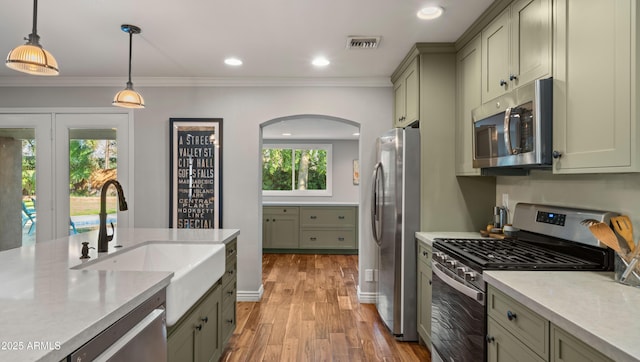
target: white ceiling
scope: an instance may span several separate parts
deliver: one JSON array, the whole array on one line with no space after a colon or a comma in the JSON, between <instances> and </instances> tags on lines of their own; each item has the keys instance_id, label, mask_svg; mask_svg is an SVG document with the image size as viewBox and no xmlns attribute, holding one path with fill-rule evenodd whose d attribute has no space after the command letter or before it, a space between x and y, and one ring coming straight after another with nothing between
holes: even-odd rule
<instances>
[{"instance_id":1,"label":"white ceiling","mask_svg":"<svg viewBox=\"0 0 640 362\"><path fill-rule=\"evenodd\" d=\"M126 23L142 27L142 33L133 37L133 81L156 77L245 79L348 78L388 78L415 42L454 42L490 4L492 0L195 0L169 1L141 0L39 0L38 31L43 46L55 56L60 66L61 75L55 79L70 77L116 77L124 84L127 75L128 35L120 30L120 25ZM3 1L0 17L0 56L4 56L31 32L33 3L29 0ZM353 35L382 36L379 48L371 50L346 50L346 37ZM439 3L445 10L443 17L430 22L417 19L416 13L422 6ZM9 80L31 82L33 77L0 67L0 84ZM310 65L311 58L322 54L332 62L326 69L316 69ZM244 62L244 66L232 68L222 62L228 56L240 57Z\"/></svg>"}]
</instances>

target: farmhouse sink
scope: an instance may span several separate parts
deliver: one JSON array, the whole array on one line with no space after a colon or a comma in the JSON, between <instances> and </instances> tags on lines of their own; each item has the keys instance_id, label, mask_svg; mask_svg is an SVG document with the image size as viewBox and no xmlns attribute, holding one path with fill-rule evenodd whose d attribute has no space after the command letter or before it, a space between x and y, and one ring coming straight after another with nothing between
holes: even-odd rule
<instances>
[{"instance_id":1,"label":"farmhouse sink","mask_svg":"<svg viewBox=\"0 0 640 362\"><path fill-rule=\"evenodd\" d=\"M71 269L121 271L161 271L174 273L169 285L166 290L166 317L167 325L172 325L224 274L225 266L225 259L224 244L200 244L173 242L158 242L150 241L100 258L77 266Z\"/></svg>"}]
</instances>

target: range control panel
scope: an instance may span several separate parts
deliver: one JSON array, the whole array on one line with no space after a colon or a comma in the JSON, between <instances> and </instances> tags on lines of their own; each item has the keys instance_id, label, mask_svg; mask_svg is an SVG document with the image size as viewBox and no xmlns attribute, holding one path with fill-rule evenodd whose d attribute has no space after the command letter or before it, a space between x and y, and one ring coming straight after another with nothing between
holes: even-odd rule
<instances>
[{"instance_id":1,"label":"range control panel","mask_svg":"<svg viewBox=\"0 0 640 362\"><path fill-rule=\"evenodd\" d=\"M565 226L566 214L555 213L551 212L539 211L537 212L536 221L539 222L544 223L561 226Z\"/></svg>"}]
</instances>

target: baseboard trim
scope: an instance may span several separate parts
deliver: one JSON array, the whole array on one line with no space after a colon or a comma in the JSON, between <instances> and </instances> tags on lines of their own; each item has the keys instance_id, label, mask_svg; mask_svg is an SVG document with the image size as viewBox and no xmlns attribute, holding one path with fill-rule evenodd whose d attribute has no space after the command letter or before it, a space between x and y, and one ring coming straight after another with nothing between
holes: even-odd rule
<instances>
[{"instance_id":1,"label":"baseboard trim","mask_svg":"<svg viewBox=\"0 0 640 362\"><path fill-rule=\"evenodd\" d=\"M264 288L262 284L261 283L259 290L257 291L237 291L237 301L240 302L257 302L261 301L262 296L264 292Z\"/></svg>"},{"instance_id":2,"label":"baseboard trim","mask_svg":"<svg viewBox=\"0 0 640 362\"><path fill-rule=\"evenodd\" d=\"M377 293L373 292L362 292L360 288L360 284L357 287L357 293L359 302L365 304L375 304L377 299Z\"/></svg>"}]
</instances>

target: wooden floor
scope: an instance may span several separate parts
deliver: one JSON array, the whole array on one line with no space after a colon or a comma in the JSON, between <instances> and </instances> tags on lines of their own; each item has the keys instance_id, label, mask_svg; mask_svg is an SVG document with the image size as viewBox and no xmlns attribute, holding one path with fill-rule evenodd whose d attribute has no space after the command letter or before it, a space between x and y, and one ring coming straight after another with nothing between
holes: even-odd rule
<instances>
[{"instance_id":1,"label":"wooden floor","mask_svg":"<svg viewBox=\"0 0 640 362\"><path fill-rule=\"evenodd\" d=\"M261 302L238 302L237 327L220 361L430 361L429 351L418 343L398 342L389 334L376 312L375 305L358 303L356 287L358 279L358 255L263 254L263 275L264 293Z\"/></svg>"}]
</instances>

